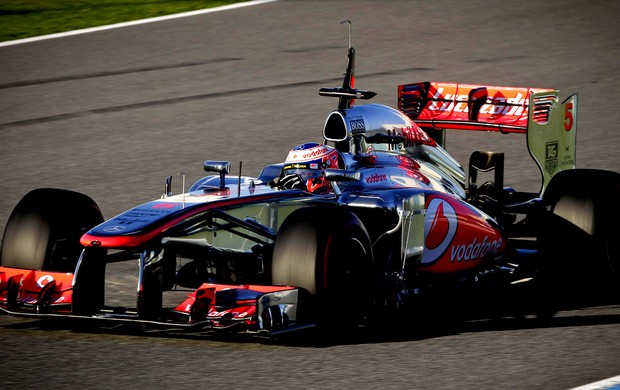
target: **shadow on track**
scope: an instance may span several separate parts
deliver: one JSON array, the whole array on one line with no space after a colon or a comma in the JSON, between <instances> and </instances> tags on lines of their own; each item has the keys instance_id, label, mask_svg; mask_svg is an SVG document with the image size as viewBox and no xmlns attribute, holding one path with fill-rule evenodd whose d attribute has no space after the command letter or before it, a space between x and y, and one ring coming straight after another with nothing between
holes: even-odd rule
<instances>
[{"instance_id":1,"label":"shadow on track","mask_svg":"<svg viewBox=\"0 0 620 390\"><path fill-rule=\"evenodd\" d=\"M342 345L375 344L379 343L408 342L475 332L495 332L547 328L561 328L620 324L620 304L582 308L562 311L550 318L541 318L531 315L516 315L495 313L495 317L464 319L461 315L446 314L428 321L426 313L421 312L415 317L385 321L382 325L364 326L337 332L332 331L328 332L315 328L285 334L270 338L250 335L207 331L186 331L146 328L142 326L119 324L105 326L90 320L75 320L69 321L60 319L30 320L18 319L0 326L6 329L65 333L94 334L107 334L121 336L133 336L191 340L241 344L250 343L307 348L323 348Z\"/></svg>"}]
</instances>

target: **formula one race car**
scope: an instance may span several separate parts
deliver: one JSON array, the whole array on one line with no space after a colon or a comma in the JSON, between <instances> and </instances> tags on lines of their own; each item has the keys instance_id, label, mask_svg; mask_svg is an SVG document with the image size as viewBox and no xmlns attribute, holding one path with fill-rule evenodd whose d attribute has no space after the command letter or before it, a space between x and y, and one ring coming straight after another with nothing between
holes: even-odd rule
<instances>
[{"instance_id":1,"label":"formula one race car","mask_svg":"<svg viewBox=\"0 0 620 390\"><path fill-rule=\"evenodd\" d=\"M274 334L311 326L358 325L373 318L380 323L387 316L415 309L417 303L438 294L484 291L479 297L495 297L498 291L531 291L526 304L543 313L546 292L568 291L591 280L590 286L617 285L620 272L619 225L620 173L575 169L576 94L560 103L557 90L426 82L401 85L398 89L398 109L379 104L353 105L356 99L370 99L375 93L354 88L354 48L349 48L348 63L342 87L320 89L320 95L338 97L338 108L328 116L323 129L324 145L304 145L292 151L286 163L267 166L258 177L230 176L230 162L205 160L204 170L215 173L195 182L186 193L172 195L169 177L163 198L141 205L105 221L94 201L82 194L60 189L37 189L24 196L10 216L2 243L0 275L0 310L13 315L39 318L60 317L254 333ZM466 171L442 148L448 129L493 131L524 134L529 151L543 175L540 193L526 193L503 187L504 154L474 151ZM107 304L105 290L119 285L106 279L106 267L129 261L137 266L135 305L128 307ZM336 151L337 164L321 158ZM280 186L292 176L300 186ZM319 173L311 178L302 176L304 169ZM320 182L322 191L312 190Z\"/></svg>"}]
</instances>

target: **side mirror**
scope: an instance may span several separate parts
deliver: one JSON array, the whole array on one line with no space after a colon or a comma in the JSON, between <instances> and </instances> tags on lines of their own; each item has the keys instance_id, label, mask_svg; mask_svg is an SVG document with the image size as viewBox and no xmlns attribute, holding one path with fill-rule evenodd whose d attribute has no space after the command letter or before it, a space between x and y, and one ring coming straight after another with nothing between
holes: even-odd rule
<instances>
[{"instance_id":1,"label":"side mirror","mask_svg":"<svg viewBox=\"0 0 620 390\"><path fill-rule=\"evenodd\" d=\"M359 181L361 178L361 173L355 170L339 169L325 169L324 174L325 172L325 178L329 181L344 181L348 182L355 181Z\"/></svg>"},{"instance_id":2,"label":"side mirror","mask_svg":"<svg viewBox=\"0 0 620 390\"><path fill-rule=\"evenodd\" d=\"M221 189L225 188L225 175L229 173L231 168L231 163L226 161L220 161L206 160L203 165L205 171L210 172L215 172L219 173L220 177L220 187Z\"/></svg>"},{"instance_id":3,"label":"side mirror","mask_svg":"<svg viewBox=\"0 0 620 390\"><path fill-rule=\"evenodd\" d=\"M359 171L344 169L325 169L324 171L325 179L329 181L336 195L340 196L342 193L339 187L336 182L348 182L359 181L361 178L361 174Z\"/></svg>"},{"instance_id":4,"label":"side mirror","mask_svg":"<svg viewBox=\"0 0 620 390\"><path fill-rule=\"evenodd\" d=\"M165 183L164 193L162 197L163 198L165 198L172 195L172 176L168 176L167 178L166 176Z\"/></svg>"}]
</instances>

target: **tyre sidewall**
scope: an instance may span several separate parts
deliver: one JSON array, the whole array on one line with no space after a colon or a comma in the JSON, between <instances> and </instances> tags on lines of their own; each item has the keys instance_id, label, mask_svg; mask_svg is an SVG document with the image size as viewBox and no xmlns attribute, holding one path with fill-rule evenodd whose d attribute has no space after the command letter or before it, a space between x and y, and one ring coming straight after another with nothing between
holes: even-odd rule
<instances>
[{"instance_id":1,"label":"tyre sidewall","mask_svg":"<svg viewBox=\"0 0 620 390\"><path fill-rule=\"evenodd\" d=\"M57 189L38 189L30 192L18 203L8 220L3 237L2 248L0 252L0 264L19 268L36 269L63 272L73 272L82 248L79 241L84 232L104 221L99 208L93 200L87 196L76 192Z\"/></svg>"}]
</instances>

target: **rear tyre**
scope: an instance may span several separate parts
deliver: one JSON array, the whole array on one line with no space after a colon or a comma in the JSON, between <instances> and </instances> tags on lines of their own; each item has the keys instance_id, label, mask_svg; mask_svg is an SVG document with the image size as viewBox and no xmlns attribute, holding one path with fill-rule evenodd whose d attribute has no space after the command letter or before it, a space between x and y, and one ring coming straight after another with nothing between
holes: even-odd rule
<instances>
[{"instance_id":1,"label":"rear tyre","mask_svg":"<svg viewBox=\"0 0 620 390\"><path fill-rule=\"evenodd\" d=\"M84 232L104 221L102 215L98 207L92 199L80 193L57 189L36 189L25 195L15 208L8 220L3 238L0 256L0 264L7 267L64 272L74 272L82 247L79 241Z\"/></svg>"},{"instance_id":2,"label":"rear tyre","mask_svg":"<svg viewBox=\"0 0 620 390\"><path fill-rule=\"evenodd\" d=\"M543 220L543 227L539 235L539 240L542 245L543 276L559 294L572 301L593 298L620 298L620 228L617 221L620 216L620 174L614 172L598 170L570 170L561 172L554 177L544 194L543 201L548 211Z\"/></svg>"},{"instance_id":3,"label":"rear tyre","mask_svg":"<svg viewBox=\"0 0 620 390\"><path fill-rule=\"evenodd\" d=\"M352 213L336 209L312 208L297 209L284 222L279 230L275 243L272 265L272 283L278 285L291 285L304 288L315 297L316 318L319 324L328 329L347 328L358 325L367 317L372 307L372 293L374 289L372 274L373 266L372 250L368 233L358 218Z\"/></svg>"}]
</instances>

